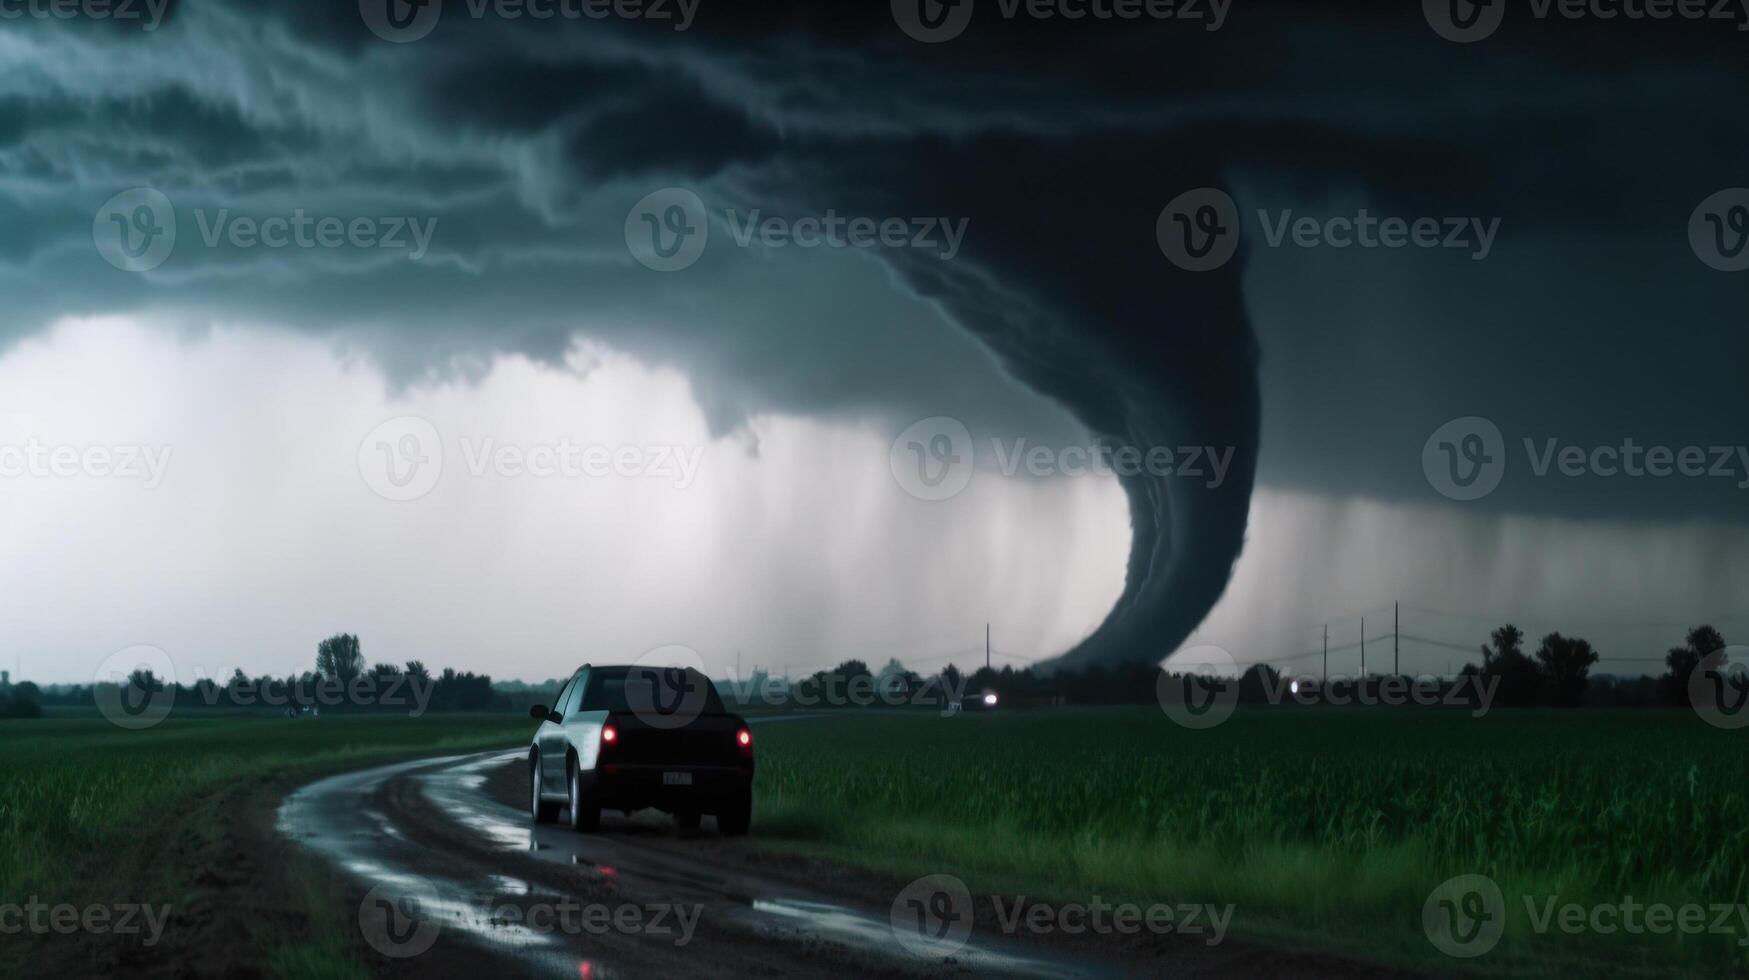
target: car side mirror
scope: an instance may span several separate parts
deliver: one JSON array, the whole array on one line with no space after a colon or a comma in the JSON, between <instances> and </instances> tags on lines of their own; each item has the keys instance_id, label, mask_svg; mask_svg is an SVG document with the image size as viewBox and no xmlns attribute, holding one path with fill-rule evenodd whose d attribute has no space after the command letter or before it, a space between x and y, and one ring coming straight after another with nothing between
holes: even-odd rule
<instances>
[{"instance_id":1,"label":"car side mirror","mask_svg":"<svg viewBox=\"0 0 1749 980\"><path fill-rule=\"evenodd\" d=\"M530 716L535 719L541 721L558 721L558 715L545 706L536 704L530 708Z\"/></svg>"}]
</instances>

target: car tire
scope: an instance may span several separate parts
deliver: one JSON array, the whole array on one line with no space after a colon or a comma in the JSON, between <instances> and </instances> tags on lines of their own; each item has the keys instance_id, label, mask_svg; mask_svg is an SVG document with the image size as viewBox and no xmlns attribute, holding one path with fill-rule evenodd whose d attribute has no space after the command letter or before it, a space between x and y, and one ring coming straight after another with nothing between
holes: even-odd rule
<instances>
[{"instance_id":1,"label":"car tire","mask_svg":"<svg viewBox=\"0 0 1749 980\"><path fill-rule=\"evenodd\" d=\"M681 810L673 814L676 825L683 830L697 830L701 823L702 813L697 810Z\"/></svg>"},{"instance_id":2,"label":"car tire","mask_svg":"<svg viewBox=\"0 0 1749 980\"><path fill-rule=\"evenodd\" d=\"M560 804L543 800L540 795L539 758L537 753L531 761L529 769L531 788L530 816L536 824L552 824L558 819Z\"/></svg>"},{"instance_id":3,"label":"car tire","mask_svg":"<svg viewBox=\"0 0 1749 980\"><path fill-rule=\"evenodd\" d=\"M750 792L738 794L729 798L720 804L715 816L719 833L725 836L741 836L747 834L750 828L752 802Z\"/></svg>"},{"instance_id":4,"label":"car tire","mask_svg":"<svg viewBox=\"0 0 1749 980\"><path fill-rule=\"evenodd\" d=\"M568 763L568 772L570 828L579 832L592 832L598 830L600 821L600 807L593 797L582 789L581 773L575 762Z\"/></svg>"}]
</instances>

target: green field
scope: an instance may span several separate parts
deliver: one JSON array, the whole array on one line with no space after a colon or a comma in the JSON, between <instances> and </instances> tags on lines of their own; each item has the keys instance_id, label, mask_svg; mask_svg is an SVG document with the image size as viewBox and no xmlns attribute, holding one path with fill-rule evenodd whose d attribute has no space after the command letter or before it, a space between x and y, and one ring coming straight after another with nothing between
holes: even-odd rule
<instances>
[{"instance_id":1,"label":"green field","mask_svg":"<svg viewBox=\"0 0 1749 980\"><path fill-rule=\"evenodd\" d=\"M1633 900L1708 904L1749 902L1749 734L1712 730L1687 711L1498 712L1479 720L1459 712L1258 708L1209 731L1186 731L1153 709L1017 713L944 719L929 715L838 717L761 729L758 834L907 874L953 871L982 888L1084 902L1093 898L1235 903L1235 930L1253 937L1336 950L1444 973L1462 970L1716 975L1748 966L1742 933L1693 937L1534 933L1523 896L1581 902ZM1490 875L1507 899L1507 926L1501 945L1476 961L1450 959L1432 948L1422 928L1421 911L1432 888L1454 875Z\"/></svg>"},{"instance_id":2,"label":"green field","mask_svg":"<svg viewBox=\"0 0 1749 980\"><path fill-rule=\"evenodd\" d=\"M303 976L365 976L351 963L354 944L331 909L333 883L309 862L259 861L251 879L210 880L229 872L236 840L271 837L271 811L284 789L322 774L395 759L518 744L527 739L532 723L524 716L476 715L382 716L287 720L256 714L173 717L145 731L122 731L88 710L29 721L0 722L0 905L39 897L50 903L133 902L187 907L202 898L210 904L234 905L225 887L243 888L256 907L286 910L285 916L245 914L250 935L229 940L244 949L250 965ZM67 955L66 940L29 944L29 937L0 938L0 977L41 975L41 956ZM84 962L73 967L75 974L93 968Z\"/></svg>"},{"instance_id":3,"label":"green field","mask_svg":"<svg viewBox=\"0 0 1749 980\"><path fill-rule=\"evenodd\" d=\"M1711 730L1686 711L1497 712L1479 721L1460 712L1243 708L1224 726L1199 733L1178 727L1154 708L1020 712L941 718L929 713L849 712L760 726L755 839L907 875L955 872L979 890L1077 902L1107 900L1234 903L1236 935L1447 973L1717 975L1749 967L1742 935L1568 935L1533 931L1522 896L1558 896L1561 903L1619 901L1715 904L1749 901L1749 734ZM319 774L399 758L522 743L531 726L522 716L446 715L283 720L254 717L174 718L146 732L125 732L93 717L0 723L0 903L38 894L70 902L104 895L180 903L202 893L205 856L225 853L218 843L174 850L228 825L238 800L254 801L253 840L272 839L271 810L286 789ZM354 944L331 914L333 882L311 865L275 860L244 886L262 910L298 904L301 917L262 924L251 938L273 972L358 977ZM1507 898L1507 933L1497 949L1474 961L1453 960L1433 950L1422 929L1421 910L1433 886L1459 873L1491 876Z\"/></svg>"}]
</instances>

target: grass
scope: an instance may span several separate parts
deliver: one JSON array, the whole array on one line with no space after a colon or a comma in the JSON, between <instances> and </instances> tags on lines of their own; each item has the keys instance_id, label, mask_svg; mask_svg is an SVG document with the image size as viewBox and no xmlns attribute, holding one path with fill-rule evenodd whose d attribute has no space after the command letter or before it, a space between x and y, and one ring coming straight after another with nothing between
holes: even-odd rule
<instances>
[{"instance_id":1,"label":"grass","mask_svg":"<svg viewBox=\"0 0 1749 980\"><path fill-rule=\"evenodd\" d=\"M238 822L224 809L242 799L267 810L290 781L397 759L514 745L527 739L532 725L526 717L511 715L339 716L291 721L254 714L175 717L144 731L121 731L91 712L0 724L0 904L23 902L34 896L51 903L84 903L122 895L129 901L178 905L184 896L202 891L196 880L206 869L167 859L162 849L179 845L194 848L236 828L214 825ZM350 937L332 921L332 880L302 863L274 861L269 869L273 893L302 908L296 935L261 936L259 955L275 976L359 977ZM255 796L233 791L255 786Z\"/></svg>"},{"instance_id":2,"label":"grass","mask_svg":"<svg viewBox=\"0 0 1749 980\"><path fill-rule=\"evenodd\" d=\"M1234 903L1237 932L1444 972L1466 967L1532 974L1556 967L1591 973L1716 975L1749 967L1741 935L1574 935L1534 930L1524 901L1597 902L1739 903L1749 900L1749 795L1742 756L1749 734L1714 731L1686 711L1497 712L1479 721L1460 712L1243 708L1219 729L1190 732L1149 709L963 716L867 714L762 729L758 832L809 850L901 873L959 872L977 887L1075 901L1110 899ZM1507 898L1507 929L1501 945L1480 960L1462 964L1435 952L1422 932L1421 909L1435 885L1467 872L1493 877Z\"/></svg>"},{"instance_id":3,"label":"grass","mask_svg":"<svg viewBox=\"0 0 1749 980\"><path fill-rule=\"evenodd\" d=\"M758 839L904 875L954 872L980 890L1066 901L1106 900L1234 903L1237 934L1446 973L1716 975L1749 967L1739 935L1573 935L1533 931L1523 897L1578 902L1742 903L1749 898L1749 789L1742 760L1749 734L1711 730L1685 711L1498 712L1477 721L1460 712L1245 708L1216 730L1189 732L1150 708L1000 713L943 719L927 713L839 712L827 718L759 727ZM519 715L278 719L251 716L173 718L145 732L124 732L91 715L0 723L0 904L35 895L71 902L91 894L183 897L202 868L164 858L164 848L220 823L240 784L267 814L285 786L320 774L402 758L522 743L531 725ZM354 938L332 915L334 880L321 868L275 860L259 901L303 907L291 926L262 926L257 965L280 977L361 977ZM1421 932L1421 909L1434 885L1469 872L1493 877L1507 897L1507 936L1491 954L1462 963L1438 955Z\"/></svg>"}]
</instances>

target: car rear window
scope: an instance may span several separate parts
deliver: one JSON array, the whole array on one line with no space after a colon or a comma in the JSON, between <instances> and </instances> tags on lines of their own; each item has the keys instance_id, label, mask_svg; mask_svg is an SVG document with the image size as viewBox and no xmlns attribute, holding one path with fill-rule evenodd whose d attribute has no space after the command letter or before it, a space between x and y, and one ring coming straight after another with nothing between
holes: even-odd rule
<instances>
[{"instance_id":1,"label":"car rear window","mask_svg":"<svg viewBox=\"0 0 1749 980\"><path fill-rule=\"evenodd\" d=\"M640 698L640 704L673 704L686 692L702 689L705 693L704 713L724 713L724 706L713 684L700 672L688 669L678 678L668 670L639 670L634 677L630 668L592 671L585 691L581 710L621 712L633 711L627 692L628 677L634 688L639 684L656 685L655 690Z\"/></svg>"}]
</instances>

